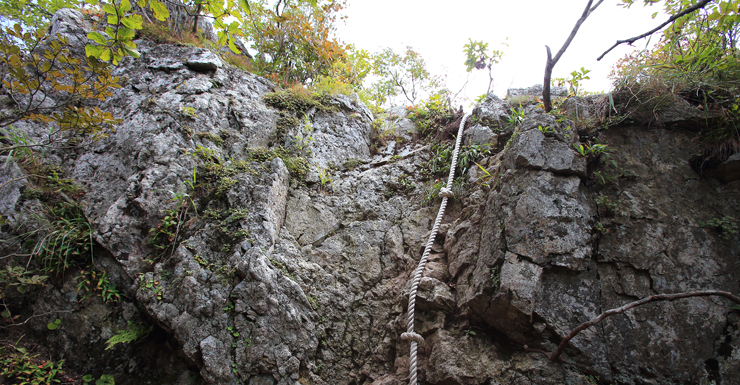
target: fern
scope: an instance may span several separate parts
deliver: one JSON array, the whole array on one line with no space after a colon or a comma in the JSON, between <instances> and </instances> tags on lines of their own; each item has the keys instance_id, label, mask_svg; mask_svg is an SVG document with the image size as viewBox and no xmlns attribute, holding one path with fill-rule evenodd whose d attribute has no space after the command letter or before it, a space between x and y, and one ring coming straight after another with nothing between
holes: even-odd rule
<instances>
[{"instance_id":1,"label":"fern","mask_svg":"<svg viewBox=\"0 0 740 385\"><path fill-rule=\"evenodd\" d=\"M127 343L136 342L148 336L152 329L152 327L146 328L142 325L136 322L128 321L128 330L119 330L116 335L112 337L106 341L107 346L105 350L109 350L119 343Z\"/></svg>"}]
</instances>

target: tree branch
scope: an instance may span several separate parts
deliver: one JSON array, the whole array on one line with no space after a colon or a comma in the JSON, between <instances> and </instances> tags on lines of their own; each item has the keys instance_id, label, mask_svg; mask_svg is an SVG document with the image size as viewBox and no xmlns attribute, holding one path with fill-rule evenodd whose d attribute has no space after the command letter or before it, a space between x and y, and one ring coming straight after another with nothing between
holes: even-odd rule
<instances>
[{"instance_id":1,"label":"tree branch","mask_svg":"<svg viewBox=\"0 0 740 385\"><path fill-rule=\"evenodd\" d=\"M551 361L563 360L560 357L567 343L582 331L597 324L607 317L625 312L625 311L651 302L664 301L672 301L677 299L701 296L722 296L736 303L740 304L740 297L724 291L708 290L704 291L685 292L672 294L659 294L644 298L624 305L620 307L608 310L596 317L580 325L571 331L561 342L556 351L548 355Z\"/></svg>"},{"instance_id":2,"label":"tree branch","mask_svg":"<svg viewBox=\"0 0 740 385\"><path fill-rule=\"evenodd\" d=\"M559 60L574 38L577 32L582 24L590 14L592 12L604 1L600 0L592 7L591 6L593 0L589 0L581 16L577 21L574 27L566 41L557 53L554 58L551 58L550 48L546 46L548 54L548 59L546 63L545 74L545 78L543 86L543 102L545 107L545 111L548 112L552 110L552 106L550 96L550 80L553 67Z\"/></svg>"},{"instance_id":3,"label":"tree branch","mask_svg":"<svg viewBox=\"0 0 740 385\"><path fill-rule=\"evenodd\" d=\"M704 7L709 4L713 0L703 0L695 5L684 10L668 19L667 21L661 24L657 27L647 32L635 37L624 40L619 40L612 46L598 57L596 61L599 61L607 54L619 45L625 43L632 44L638 40L649 36L681 17L694 12Z\"/></svg>"}]
</instances>

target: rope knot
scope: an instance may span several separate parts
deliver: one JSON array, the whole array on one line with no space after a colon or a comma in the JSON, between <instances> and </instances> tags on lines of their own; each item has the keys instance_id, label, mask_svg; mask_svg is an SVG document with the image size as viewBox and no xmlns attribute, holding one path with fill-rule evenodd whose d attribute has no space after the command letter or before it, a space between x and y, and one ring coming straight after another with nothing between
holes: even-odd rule
<instances>
[{"instance_id":1,"label":"rope knot","mask_svg":"<svg viewBox=\"0 0 740 385\"><path fill-rule=\"evenodd\" d=\"M414 332L405 332L401 334L401 339L404 340L411 340L420 343L424 341L424 339L421 335Z\"/></svg>"},{"instance_id":2,"label":"rope knot","mask_svg":"<svg viewBox=\"0 0 740 385\"><path fill-rule=\"evenodd\" d=\"M451 189L449 189L445 187L444 187L440 189L439 196L441 198L446 198L444 197L451 198L454 196L454 195Z\"/></svg>"}]
</instances>

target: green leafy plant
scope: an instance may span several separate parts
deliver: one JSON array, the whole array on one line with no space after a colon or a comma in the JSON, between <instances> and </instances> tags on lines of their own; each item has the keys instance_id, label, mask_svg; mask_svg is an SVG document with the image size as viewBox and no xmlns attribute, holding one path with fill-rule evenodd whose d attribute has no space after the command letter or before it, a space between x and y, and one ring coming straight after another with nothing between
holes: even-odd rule
<instances>
[{"instance_id":1,"label":"green leafy plant","mask_svg":"<svg viewBox=\"0 0 740 385\"><path fill-rule=\"evenodd\" d=\"M521 104L516 108L510 108L510 112L511 112L508 116L508 121L509 125L514 126L518 125L526 119L526 115L523 108Z\"/></svg>"},{"instance_id":2,"label":"green leafy plant","mask_svg":"<svg viewBox=\"0 0 740 385\"><path fill-rule=\"evenodd\" d=\"M114 336L106 340L106 346L105 350L109 350L119 344L125 344L139 342L149 335L153 328L150 326L148 328L141 324L133 321L129 321L126 330L118 330Z\"/></svg>"},{"instance_id":3,"label":"green leafy plant","mask_svg":"<svg viewBox=\"0 0 740 385\"><path fill-rule=\"evenodd\" d=\"M51 331L56 330L59 326L61 323L61 319L57 318L56 320L52 322L47 324L47 329Z\"/></svg>"},{"instance_id":4,"label":"green leafy plant","mask_svg":"<svg viewBox=\"0 0 740 385\"><path fill-rule=\"evenodd\" d=\"M478 184L483 186L490 187L489 183L492 177L492 174L482 166L479 164L474 162L474 163L479 169L484 174L478 180Z\"/></svg>"},{"instance_id":5,"label":"green leafy plant","mask_svg":"<svg viewBox=\"0 0 740 385\"><path fill-rule=\"evenodd\" d=\"M39 355L30 355L26 348L18 346L18 342L14 345L7 345L0 348L0 377L15 384L31 384L36 385L56 383L61 383L60 377L63 373L62 368L64 361L61 360L57 362L38 359Z\"/></svg>"},{"instance_id":6,"label":"green leafy plant","mask_svg":"<svg viewBox=\"0 0 740 385\"><path fill-rule=\"evenodd\" d=\"M156 280L153 278L148 278L143 275L140 278L140 287L149 290L153 297L158 300L162 300L163 293L164 289L158 280Z\"/></svg>"},{"instance_id":7,"label":"green leafy plant","mask_svg":"<svg viewBox=\"0 0 740 385\"><path fill-rule=\"evenodd\" d=\"M99 379L95 381L95 385L115 385L115 380L113 376L107 374L103 374Z\"/></svg>"},{"instance_id":8,"label":"green leafy plant","mask_svg":"<svg viewBox=\"0 0 740 385\"><path fill-rule=\"evenodd\" d=\"M331 186L333 190L333 184L330 171L327 171L326 167L318 167L318 173L320 180L320 187L322 190L326 190L328 186Z\"/></svg>"},{"instance_id":9,"label":"green leafy plant","mask_svg":"<svg viewBox=\"0 0 740 385\"><path fill-rule=\"evenodd\" d=\"M412 107L409 111L408 118L414 122L417 128L416 134L419 139L433 139L437 137L445 126L452 121L453 115L449 107L447 102L442 94L437 93L431 96L425 101L416 106Z\"/></svg>"},{"instance_id":10,"label":"green leafy plant","mask_svg":"<svg viewBox=\"0 0 740 385\"><path fill-rule=\"evenodd\" d=\"M608 149L606 144L580 143L574 143L573 145L576 150L582 156L586 158L594 158L602 154L604 154L610 151L610 149Z\"/></svg>"},{"instance_id":11,"label":"green leafy plant","mask_svg":"<svg viewBox=\"0 0 740 385\"><path fill-rule=\"evenodd\" d=\"M44 285L44 283L49 277L36 274L36 272L32 270L28 270L23 266L11 266L7 265L4 270L0 269L0 299L4 299L4 294L8 287L14 286L18 292L22 294L26 292L28 287L32 285Z\"/></svg>"},{"instance_id":12,"label":"green leafy plant","mask_svg":"<svg viewBox=\"0 0 740 385\"><path fill-rule=\"evenodd\" d=\"M567 85L570 96L584 96L585 94L582 88L582 84L584 80L588 80L591 78L587 75L590 71L581 66L581 69L573 71L570 74L571 76L567 78L557 78L551 79L551 85L561 87Z\"/></svg>"},{"instance_id":13,"label":"green leafy plant","mask_svg":"<svg viewBox=\"0 0 740 385\"><path fill-rule=\"evenodd\" d=\"M595 230L602 234L605 234L609 232L609 230L605 228L601 222L597 222L597 223L594 227Z\"/></svg>"},{"instance_id":14,"label":"green leafy plant","mask_svg":"<svg viewBox=\"0 0 740 385\"><path fill-rule=\"evenodd\" d=\"M542 127L543 126L538 126L538 130L542 132L542 133L546 135L550 135L554 133L554 130L548 126Z\"/></svg>"},{"instance_id":15,"label":"green leafy plant","mask_svg":"<svg viewBox=\"0 0 740 385\"><path fill-rule=\"evenodd\" d=\"M64 202L48 208L48 217L53 219L47 223L48 231L34 247L32 254L37 255L43 266L43 270L49 275L62 273L71 267L86 266L93 261L93 248L92 229L79 205Z\"/></svg>"},{"instance_id":16,"label":"green leafy plant","mask_svg":"<svg viewBox=\"0 0 740 385\"><path fill-rule=\"evenodd\" d=\"M293 143L296 148L299 155L303 156L307 156L313 154L309 148L310 144L315 140L312 135L314 128L308 115L304 115L304 123L302 132L293 137L294 140Z\"/></svg>"},{"instance_id":17,"label":"green leafy plant","mask_svg":"<svg viewBox=\"0 0 740 385\"><path fill-rule=\"evenodd\" d=\"M501 267L502 266L498 265L491 268L491 272L490 275L492 283L492 287L495 289L499 289L501 282Z\"/></svg>"},{"instance_id":18,"label":"green leafy plant","mask_svg":"<svg viewBox=\"0 0 740 385\"><path fill-rule=\"evenodd\" d=\"M196 113L194 108L192 107L181 106L180 108L180 112L184 115L194 120L198 119L198 114Z\"/></svg>"},{"instance_id":19,"label":"green leafy plant","mask_svg":"<svg viewBox=\"0 0 740 385\"><path fill-rule=\"evenodd\" d=\"M355 158L351 158L347 160L343 163L344 167L351 171L360 166L366 163L366 162L360 159Z\"/></svg>"},{"instance_id":20,"label":"green leafy plant","mask_svg":"<svg viewBox=\"0 0 740 385\"><path fill-rule=\"evenodd\" d=\"M597 205L598 209L600 215L610 216L615 214L618 210L618 204L614 202L610 201L610 199L605 196L597 196L594 200Z\"/></svg>"},{"instance_id":21,"label":"green leafy plant","mask_svg":"<svg viewBox=\"0 0 740 385\"><path fill-rule=\"evenodd\" d=\"M469 42L464 45L463 50L466 57L465 64L467 73L475 69L479 70L488 68L489 81L487 90L484 96L490 93L493 83L492 66L500 62L504 54L499 50L488 50L488 43L481 41L474 41L469 38ZM505 46L509 45L505 43L501 44Z\"/></svg>"},{"instance_id":22,"label":"green leafy plant","mask_svg":"<svg viewBox=\"0 0 740 385\"><path fill-rule=\"evenodd\" d=\"M727 239L737 233L738 229L737 223L738 221L735 217L726 216L721 218L713 218L705 222L700 223L701 228L709 228L715 230L720 238Z\"/></svg>"},{"instance_id":23,"label":"green leafy plant","mask_svg":"<svg viewBox=\"0 0 740 385\"><path fill-rule=\"evenodd\" d=\"M74 279L78 281L78 291L84 292L82 300L86 299L93 295L98 294L106 303L117 302L120 300L120 294L114 284L110 283L110 278L106 271L100 272L93 270L81 270L78 276Z\"/></svg>"}]
</instances>

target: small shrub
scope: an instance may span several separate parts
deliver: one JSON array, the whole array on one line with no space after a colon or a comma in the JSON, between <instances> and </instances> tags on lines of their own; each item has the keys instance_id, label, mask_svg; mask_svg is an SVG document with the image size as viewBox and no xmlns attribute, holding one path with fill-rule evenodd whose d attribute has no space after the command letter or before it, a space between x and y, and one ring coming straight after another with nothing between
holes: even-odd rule
<instances>
[{"instance_id":1,"label":"small shrub","mask_svg":"<svg viewBox=\"0 0 740 385\"><path fill-rule=\"evenodd\" d=\"M0 376L11 383L16 384L42 384L61 383L60 377L63 374L62 367L64 359L57 362L38 359L38 354L34 355L30 355L25 348L16 345L0 346Z\"/></svg>"},{"instance_id":2,"label":"small shrub","mask_svg":"<svg viewBox=\"0 0 740 385\"><path fill-rule=\"evenodd\" d=\"M432 96L425 102L412 108L409 112L408 116L416 125L418 129L417 136L420 139L436 138L441 133L445 126L451 122L453 118L453 113L449 108L446 101L441 93Z\"/></svg>"},{"instance_id":3,"label":"small shrub","mask_svg":"<svg viewBox=\"0 0 740 385\"><path fill-rule=\"evenodd\" d=\"M100 295L104 302L118 302L120 299L120 295L115 285L110 282L110 278L105 271L102 272L82 270L79 275L74 279L78 281L78 291L84 292L83 300L95 294Z\"/></svg>"},{"instance_id":4,"label":"small shrub","mask_svg":"<svg viewBox=\"0 0 740 385\"><path fill-rule=\"evenodd\" d=\"M719 237L723 239L729 239L729 237L737 233L738 229L737 223L737 219L733 217L726 216L722 218L713 218L706 222L700 223L701 228L708 228L713 229L717 232Z\"/></svg>"},{"instance_id":5,"label":"small shrub","mask_svg":"<svg viewBox=\"0 0 740 385\"><path fill-rule=\"evenodd\" d=\"M351 158L347 160L343 163L344 167L351 171L360 166L366 163L366 162L360 159L355 158Z\"/></svg>"}]
</instances>

